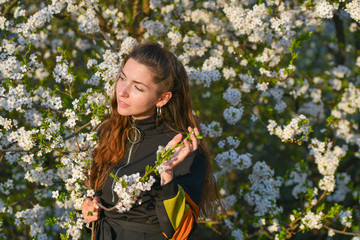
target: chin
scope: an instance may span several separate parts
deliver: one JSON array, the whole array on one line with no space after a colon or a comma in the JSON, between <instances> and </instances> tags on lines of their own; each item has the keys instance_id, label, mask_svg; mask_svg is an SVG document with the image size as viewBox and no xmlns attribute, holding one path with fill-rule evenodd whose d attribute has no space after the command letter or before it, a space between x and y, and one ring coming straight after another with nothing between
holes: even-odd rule
<instances>
[{"instance_id":1,"label":"chin","mask_svg":"<svg viewBox=\"0 0 360 240\"><path fill-rule=\"evenodd\" d=\"M122 110L124 109L119 109L118 107L117 111L119 115L124 116L129 116L132 114L127 113L127 111Z\"/></svg>"}]
</instances>

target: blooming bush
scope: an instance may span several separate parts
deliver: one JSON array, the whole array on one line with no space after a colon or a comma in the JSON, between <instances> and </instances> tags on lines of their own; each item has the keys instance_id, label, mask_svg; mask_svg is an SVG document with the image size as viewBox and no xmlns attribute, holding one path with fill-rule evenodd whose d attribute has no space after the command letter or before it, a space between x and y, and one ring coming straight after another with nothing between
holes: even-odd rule
<instances>
[{"instance_id":1,"label":"blooming bush","mask_svg":"<svg viewBox=\"0 0 360 240\"><path fill-rule=\"evenodd\" d=\"M19 236L35 239L53 239L61 235L61 239L80 239L84 233L84 222L79 211L84 198L93 194L87 184L92 151L97 141L96 128L110 108L109 101L112 95L115 80L124 57L136 43L146 40L157 41L172 50L184 65L190 77L195 114L201 119L202 135L206 137L214 162L215 173L225 209L219 209L216 223L203 220L226 239L311 239L316 238L359 239L359 189L358 167L360 140L359 130L360 86L360 2L356 0L308 0L304 1L272 0L161 1L157 0L127 1L72 0L34 1L0 0L0 168L0 238L11 239Z\"/></svg>"}]
</instances>

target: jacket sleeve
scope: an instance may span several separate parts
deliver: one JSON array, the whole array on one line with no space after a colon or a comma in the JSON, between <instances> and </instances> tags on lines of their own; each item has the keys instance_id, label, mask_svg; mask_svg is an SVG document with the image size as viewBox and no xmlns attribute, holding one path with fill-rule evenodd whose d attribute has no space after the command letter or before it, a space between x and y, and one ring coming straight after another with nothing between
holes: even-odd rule
<instances>
[{"instance_id":1,"label":"jacket sleeve","mask_svg":"<svg viewBox=\"0 0 360 240\"><path fill-rule=\"evenodd\" d=\"M187 239L197 226L197 221L199 213L199 204L201 197L205 175L205 170L206 164L205 157L197 151L197 154L190 155L183 161L187 161L183 165L174 170L174 179L165 185L161 186L156 197L156 210L161 229L164 235L167 239L178 240Z\"/></svg>"}]
</instances>

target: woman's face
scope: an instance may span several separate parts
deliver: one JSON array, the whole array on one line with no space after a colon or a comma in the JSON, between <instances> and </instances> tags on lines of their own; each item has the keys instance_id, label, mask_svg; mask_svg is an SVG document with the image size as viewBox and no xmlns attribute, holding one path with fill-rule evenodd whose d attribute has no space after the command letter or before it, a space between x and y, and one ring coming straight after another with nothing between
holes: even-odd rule
<instances>
[{"instance_id":1,"label":"woman's face","mask_svg":"<svg viewBox=\"0 0 360 240\"><path fill-rule=\"evenodd\" d=\"M117 110L120 115L127 116L131 116L135 119L143 119L152 116L155 112L156 107L163 107L171 97L171 93L168 92L158 95L158 85L154 81L154 73L150 71L148 67L131 58L129 58L123 67L116 85Z\"/></svg>"}]
</instances>

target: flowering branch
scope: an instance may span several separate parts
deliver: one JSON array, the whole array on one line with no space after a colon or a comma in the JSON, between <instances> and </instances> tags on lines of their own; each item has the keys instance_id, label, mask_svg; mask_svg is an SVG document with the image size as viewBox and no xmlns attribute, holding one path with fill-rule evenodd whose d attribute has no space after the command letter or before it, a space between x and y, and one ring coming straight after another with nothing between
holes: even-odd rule
<instances>
[{"instance_id":1,"label":"flowering branch","mask_svg":"<svg viewBox=\"0 0 360 240\"><path fill-rule=\"evenodd\" d=\"M164 170L163 163L170 160L172 155L175 153L175 148L180 148L185 146L185 141L191 142L190 134L194 134L197 139L202 139L203 137L192 130L191 132L187 133L187 136L183 140L172 147L167 149L161 146L157 152L157 158L154 167L146 166L145 173L140 179L140 173L133 174L129 176L125 175L122 177L118 177L111 173L110 175L115 181L114 190L119 197L118 201L114 207L108 208L104 207L101 203L96 203L98 206L107 211L111 211L117 209L121 213L127 211L137 202L141 205L141 200L137 199L141 192L142 191L149 191L151 187L155 181L155 178L151 174L160 174Z\"/></svg>"},{"instance_id":2,"label":"flowering branch","mask_svg":"<svg viewBox=\"0 0 360 240\"><path fill-rule=\"evenodd\" d=\"M345 231L346 227L343 231L337 230L326 225L324 225L324 227L325 229L333 231L335 233L346 235L353 236L360 236L360 233L347 232Z\"/></svg>"}]
</instances>

